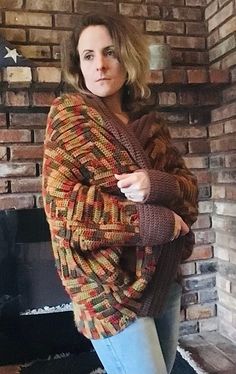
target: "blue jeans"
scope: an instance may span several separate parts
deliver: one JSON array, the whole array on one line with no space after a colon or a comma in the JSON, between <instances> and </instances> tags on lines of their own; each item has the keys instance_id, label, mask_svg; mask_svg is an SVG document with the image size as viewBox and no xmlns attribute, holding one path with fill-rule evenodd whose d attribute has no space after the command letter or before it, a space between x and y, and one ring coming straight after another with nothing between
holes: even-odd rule
<instances>
[{"instance_id":1,"label":"blue jeans","mask_svg":"<svg viewBox=\"0 0 236 374\"><path fill-rule=\"evenodd\" d=\"M181 294L181 286L174 282L170 289L161 315L157 318L146 317L137 319L121 332L111 337L91 341L104 367L108 374L166 374L171 372L175 360L179 331L180 302Z\"/></svg>"}]
</instances>

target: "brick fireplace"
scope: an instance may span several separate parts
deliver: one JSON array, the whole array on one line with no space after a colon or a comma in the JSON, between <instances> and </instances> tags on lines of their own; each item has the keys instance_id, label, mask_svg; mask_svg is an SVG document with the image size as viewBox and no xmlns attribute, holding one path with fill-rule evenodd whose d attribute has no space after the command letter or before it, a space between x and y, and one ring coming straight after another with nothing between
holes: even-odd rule
<instances>
[{"instance_id":1,"label":"brick fireplace","mask_svg":"<svg viewBox=\"0 0 236 374\"><path fill-rule=\"evenodd\" d=\"M218 330L232 340L236 340L236 171L236 82L235 1L212 0L141 1L120 2L122 1L99 1L99 8L119 12L128 16L147 34L150 42L166 42L172 46L172 69L150 72L150 83L152 94L149 103L150 107L158 110L169 125L173 141L182 153L188 167L196 174L199 184L199 217L194 226L196 242L192 256L183 266L185 289L182 301L183 309L181 313L181 334L190 334L198 332ZM55 97L68 90L62 81L59 65L59 42L62 36L69 33L81 13L94 9L95 1L61 0L47 1L15 0L11 2L2 0L0 14L0 34L13 43L23 55L35 61L35 67L9 67L1 70L0 107L0 210L42 208L41 189L41 172L45 123L50 104Z\"/></svg>"}]
</instances>

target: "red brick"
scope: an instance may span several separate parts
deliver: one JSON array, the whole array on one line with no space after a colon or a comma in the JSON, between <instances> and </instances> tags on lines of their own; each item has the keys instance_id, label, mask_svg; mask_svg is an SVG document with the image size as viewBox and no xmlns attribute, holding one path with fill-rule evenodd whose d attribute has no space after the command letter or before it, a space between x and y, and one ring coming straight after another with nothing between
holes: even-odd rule
<instances>
[{"instance_id":1,"label":"red brick","mask_svg":"<svg viewBox=\"0 0 236 374\"><path fill-rule=\"evenodd\" d=\"M6 119L6 114L4 113L0 113L0 127L6 127L7 126Z\"/></svg>"},{"instance_id":2,"label":"red brick","mask_svg":"<svg viewBox=\"0 0 236 374\"><path fill-rule=\"evenodd\" d=\"M48 44L51 43L56 44L60 44L61 40L65 37L68 37L71 33L72 32L62 30L42 29L30 29L29 32L29 41L32 43Z\"/></svg>"},{"instance_id":3,"label":"red brick","mask_svg":"<svg viewBox=\"0 0 236 374\"><path fill-rule=\"evenodd\" d=\"M50 83L48 84L55 83L59 84L61 81L61 69L56 67L50 67L46 66L48 67L38 67L34 69L33 68L33 72L34 80L40 83L44 83L44 88L45 86L45 84Z\"/></svg>"},{"instance_id":4,"label":"red brick","mask_svg":"<svg viewBox=\"0 0 236 374\"><path fill-rule=\"evenodd\" d=\"M168 124L175 125L179 124L188 123L188 113L187 113L183 111L173 111L169 112L162 112L161 114L161 118L167 122Z\"/></svg>"},{"instance_id":5,"label":"red brick","mask_svg":"<svg viewBox=\"0 0 236 374\"><path fill-rule=\"evenodd\" d=\"M207 65L208 63L209 58L208 57L208 53L206 50L205 52L203 51L200 52L196 51L188 51L183 53L183 60L185 64L190 64L195 66L198 65Z\"/></svg>"},{"instance_id":6,"label":"red brick","mask_svg":"<svg viewBox=\"0 0 236 374\"><path fill-rule=\"evenodd\" d=\"M208 171L201 170L197 170L193 173L196 175L198 182L199 183L210 183L211 181L211 173Z\"/></svg>"},{"instance_id":7,"label":"red brick","mask_svg":"<svg viewBox=\"0 0 236 374\"><path fill-rule=\"evenodd\" d=\"M198 293L196 292L189 292L187 293L183 293L181 299L181 305L185 306L185 307L192 304L196 304L198 301Z\"/></svg>"},{"instance_id":8,"label":"red brick","mask_svg":"<svg viewBox=\"0 0 236 374\"><path fill-rule=\"evenodd\" d=\"M210 157L210 167L211 169L216 168L220 168L224 167L224 155L223 155L219 154L221 155L211 156Z\"/></svg>"},{"instance_id":9,"label":"red brick","mask_svg":"<svg viewBox=\"0 0 236 374\"><path fill-rule=\"evenodd\" d=\"M215 242L215 232L213 230L207 229L209 230L203 230L195 232L195 240L197 245L201 245L213 243Z\"/></svg>"},{"instance_id":10,"label":"red brick","mask_svg":"<svg viewBox=\"0 0 236 374\"><path fill-rule=\"evenodd\" d=\"M215 183L235 183L235 171L236 170L232 171L226 169L224 170L219 170L216 172L212 172L212 182Z\"/></svg>"},{"instance_id":11,"label":"red brick","mask_svg":"<svg viewBox=\"0 0 236 374\"><path fill-rule=\"evenodd\" d=\"M235 168L236 166L236 155L235 153L233 154L226 154L225 157L225 165L227 168L230 167Z\"/></svg>"},{"instance_id":12,"label":"red brick","mask_svg":"<svg viewBox=\"0 0 236 374\"><path fill-rule=\"evenodd\" d=\"M185 155L188 151L187 147L187 143L182 141L182 140L180 141L173 141L173 145L177 148L181 155Z\"/></svg>"},{"instance_id":13,"label":"red brick","mask_svg":"<svg viewBox=\"0 0 236 374\"><path fill-rule=\"evenodd\" d=\"M226 188L226 198L229 199L236 200L236 186L232 185L227 185Z\"/></svg>"},{"instance_id":14,"label":"red brick","mask_svg":"<svg viewBox=\"0 0 236 374\"><path fill-rule=\"evenodd\" d=\"M181 274L184 276L187 276L192 275L196 273L195 263L191 262L187 262L185 263L180 265L181 270Z\"/></svg>"},{"instance_id":15,"label":"red brick","mask_svg":"<svg viewBox=\"0 0 236 374\"><path fill-rule=\"evenodd\" d=\"M17 87L24 87L24 89L29 86L30 86L32 79L32 77L31 68L22 66L23 67L16 66L18 67L6 67L4 70L3 76L3 80L8 82L8 87L12 88L12 87L16 88Z\"/></svg>"},{"instance_id":16,"label":"red brick","mask_svg":"<svg viewBox=\"0 0 236 374\"><path fill-rule=\"evenodd\" d=\"M45 134L45 129L37 129L39 130L34 130L34 139L35 143L42 143L44 142Z\"/></svg>"},{"instance_id":17,"label":"red brick","mask_svg":"<svg viewBox=\"0 0 236 374\"><path fill-rule=\"evenodd\" d=\"M159 70L155 71L153 69L150 73L149 83L150 82L152 84L162 84L164 79L163 78L163 72Z\"/></svg>"},{"instance_id":18,"label":"red brick","mask_svg":"<svg viewBox=\"0 0 236 374\"><path fill-rule=\"evenodd\" d=\"M18 177L35 176L36 172L36 167L34 163L17 163L3 162L5 163L0 163L0 175L5 178L8 177Z\"/></svg>"},{"instance_id":19,"label":"red brick","mask_svg":"<svg viewBox=\"0 0 236 374\"><path fill-rule=\"evenodd\" d=\"M209 332L216 331L218 328L218 315L217 317L211 318L200 320L199 321L199 327L200 333L203 332Z\"/></svg>"},{"instance_id":20,"label":"red brick","mask_svg":"<svg viewBox=\"0 0 236 374\"><path fill-rule=\"evenodd\" d=\"M203 16L201 10L197 8L185 7L173 7L172 10L174 19L183 20L192 20L199 21L203 19Z\"/></svg>"},{"instance_id":21,"label":"red brick","mask_svg":"<svg viewBox=\"0 0 236 374\"><path fill-rule=\"evenodd\" d=\"M209 36L208 34L207 40L207 44L208 50L218 43L220 41L219 30L220 29L215 29Z\"/></svg>"},{"instance_id":22,"label":"red brick","mask_svg":"<svg viewBox=\"0 0 236 374\"><path fill-rule=\"evenodd\" d=\"M215 316L216 312L216 309L215 304L212 305L210 304L201 305L197 304L195 305L189 306L186 311L186 317L188 320L197 319L209 318Z\"/></svg>"},{"instance_id":23,"label":"red brick","mask_svg":"<svg viewBox=\"0 0 236 374\"><path fill-rule=\"evenodd\" d=\"M208 73L206 69L197 69L195 70L187 70L188 83L193 84L202 83L206 83L208 80Z\"/></svg>"},{"instance_id":24,"label":"red brick","mask_svg":"<svg viewBox=\"0 0 236 374\"><path fill-rule=\"evenodd\" d=\"M6 193L10 191L9 190L8 181L6 180L0 180L0 194ZM1 374L1 370L0 372Z\"/></svg>"},{"instance_id":25,"label":"red brick","mask_svg":"<svg viewBox=\"0 0 236 374\"><path fill-rule=\"evenodd\" d=\"M31 140L31 132L28 130L20 130L2 129L4 130L0 130L0 143L11 143L30 142Z\"/></svg>"},{"instance_id":26,"label":"red brick","mask_svg":"<svg viewBox=\"0 0 236 374\"><path fill-rule=\"evenodd\" d=\"M200 107L209 106L213 106L215 107L220 105L221 103L221 98L219 94L216 90L208 89L203 89L198 91L198 104Z\"/></svg>"},{"instance_id":27,"label":"red brick","mask_svg":"<svg viewBox=\"0 0 236 374\"><path fill-rule=\"evenodd\" d=\"M1 146L0 147L0 161L5 160L7 160L7 147Z\"/></svg>"},{"instance_id":28,"label":"red brick","mask_svg":"<svg viewBox=\"0 0 236 374\"><path fill-rule=\"evenodd\" d=\"M33 208L34 206L34 200L33 196L26 194L28 195L20 194L5 194L0 196L0 203L1 209L5 210L6 209L14 209Z\"/></svg>"},{"instance_id":29,"label":"red brick","mask_svg":"<svg viewBox=\"0 0 236 374\"><path fill-rule=\"evenodd\" d=\"M92 12L98 7L98 2L96 1L88 1L78 0L74 0L74 12L82 14ZM101 12L105 12L105 14L110 13L116 12L116 4L112 2L100 1L99 2L99 11Z\"/></svg>"},{"instance_id":30,"label":"red brick","mask_svg":"<svg viewBox=\"0 0 236 374\"><path fill-rule=\"evenodd\" d=\"M26 91L15 91L17 92L11 91L7 91L5 95L5 102L7 106L29 106L29 101L28 92Z\"/></svg>"},{"instance_id":31,"label":"red brick","mask_svg":"<svg viewBox=\"0 0 236 374\"><path fill-rule=\"evenodd\" d=\"M33 105L36 106L51 106L52 103L55 98L56 97L54 93L50 92L34 92L33 95Z\"/></svg>"},{"instance_id":32,"label":"red brick","mask_svg":"<svg viewBox=\"0 0 236 374\"><path fill-rule=\"evenodd\" d=\"M233 120L229 119L231 120L226 121L224 125L225 133L232 133L236 132L236 119L231 119Z\"/></svg>"},{"instance_id":33,"label":"red brick","mask_svg":"<svg viewBox=\"0 0 236 374\"><path fill-rule=\"evenodd\" d=\"M181 51L173 50L172 48L171 53L171 60L173 65L182 65L184 60L183 56L183 52Z\"/></svg>"},{"instance_id":34,"label":"red brick","mask_svg":"<svg viewBox=\"0 0 236 374\"><path fill-rule=\"evenodd\" d=\"M225 196L225 186L213 185L212 186L212 198L214 199L218 199L225 198L226 194Z\"/></svg>"},{"instance_id":35,"label":"red brick","mask_svg":"<svg viewBox=\"0 0 236 374\"><path fill-rule=\"evenodd\" d=\"M236 149L236 138L232 137L227 137L227 138L212 140L210 142L211 152L223 151L227 151Z\"/></svg>"},{"instance_id":36,"label":"red brick","mask_svg":"<svg viewBox=\"0 0 236 374\"><path fill-rule=\"evenodd\" d=\"M209 153L210 149L209 142L208 140L199 140L195 141L189 141L189 152L192 153Z\"/></svg>"},{"instance_id":37,"label":"red brick","mask_svg":"<svg viewBox=\"0 0 236 374\"><path fill-rule=\"evenodd\" d=\"M158 43L162 44L165 43L165 39L163 35L153 34L150 34L146 35L147 44L149 45L154 44L160 44Z\"/></svg>"},{"instance_id":38,"label":"red brick","mask_svg":"<svg viewBox=\"0 0 236 374\"><path fill-rule=\"evenodd\" d=\"M5 28L1 28L1 35L9 41L18 42L25 42L26 40L26 31L21 29Z\"/></svg>"},{"instance_id":39,"label":"red brick","mask_svg":"<svg viewBox=\"0 0 236 374\"><path fill-rule=\"evenodd\" d=\"M228 18L232 15L234 14L233 2L230 2L230 3L216 13L208 22L208 28L210 33L214 28L219 27L220 23L221 24Z\"/></svg>"},{"instance_id":40,"label":"red brick","mask_svg":"<svg viewBox=\"0 0 236 374\"><path fill-rule=\"evenodd\" d=\"M222 42L216 46L209 50L209 61L212 62L218 58L221 57L232 50L236 47L236 43L234 35L232 35L230 36Z\"/></svg>"},{"instance_id":41,"label":"red brick","mask_svg":"<svg viewBox=\"0 0 236 374\"><path fill-rule=\"evenodd\" d=\"M186 34L189 35L194 35L199 36L199 35L203 36L206 35L206 28L205 23L201 22L186 22Z\"/></svg>"},{"instance_id":42,"label":"red brick","mask_svg":"<svg viewBox=\"0 0 236 374\"><path fill-rule=\"evenodd\" d=\"M72 0L55 0L51 1L45 0L36 0L38 1L30 0L26 0L26 9L33 10L38 10L47 11L48 13L51 11L72 12Z\"/></svg>"},{"instance_id":43,"label":"red brick","mask_svg":"<svg viewBox=\"0 0 236 374\"><path fill-rule=\"evenodd\" d=\"M38 178L33 178L15 179L11 180L11 190L13 193L22 192L20 193L29 192L41 192L42 186L42 181L40 177L36 177Z\"/></svg>"},{"instance_id":44,"label":"red brick","mask_svg":"<svg viewBox=\"0 0 236 374\"><path fill-rule=\"evenodd\" d=\"M181 126L183 127L171 127L170 130L171 136L174 138L203 138L207 136L207 133L206 128L195 127L191 126L189 127L185 127Z\"/></svg>"},{"instance_id":45,"label":"red brick","mask_svg":"<svg viewBox=\"0 0 236 374\"><path fill-rule=\"evenodd\" d=\"M205 9L206 4L206 0L186 0L186 5L188 6L199 7L197 6L204 7Z\"/></svg>"},{"instance_id":46,"label":"red brick","mask_svg":"<svg viewBox=\"0 0 236 374\"><path fill-rule=\"evenodd\" d=\"M193 106L198 104L198 101L197 92L195 91L185 89L184 91L180 91L178 94L178 100L181 106L182 105L189 106Z\"/></svg>"},{"instance_id":47,"label":"red brick","mask_svg":"<svg viewBox=\"0 0 236 374\"><path fill-rule=\"evenodd\" d=\"M195 222L192 228L195 229L200 229L209 228L211 227L211 223L210 216L208 215L199 214L197 221Z\"/></svg>"},{"instance_id":48,"label":"red brick","mask_svg":"<svg viewBox=\"0 0 236 374\"><path fill-rule=\"evenodd\" d=\"M199 201L199 214L201 213L203 214L208 213L212 213L213 211L213 202L211 200L208 200L204 201Z\"/></svg>"},{"instance_id":49,"label":"red brick","mask_svg":"<svg viewBox=\"0 0 236 374\"><path fill-rule=\"evenodd\" d=\"M184 157L184 159L186 166L190 169L201 169L208 168L209 164L209 160L207 156L195 156L195 157L191 155L191 157Z\"/></svg>"},{"instance_id":50,"label":"red brick","mask_svg":"<svg viewBox=\"0 0 236 374\"><path fill-rule=\"evenodd\" d=\"M234 18L231 18L224 23L219 29L219 34L221 39L222 39L228 35L234 32L235 32L236 16L232 17Z\"/></svg>"},{"instance_id":51,"label":"red brick","mask_svg":"<svg viewBox=\"0 0 236 374\"><path fill-rule=\"evenodd\" d=\"M184 70L182 69L170 69L168 70L164 70L164 82L167 84L173 84L182 83L186 83L186 75Z\"/></svg>"},{"instance_id":52,"label":"red brick","mask_svg":"<svg viewBox=\"0 0 236 374\"><path fill-rule=\"evenodd\" d=\"M47 114L45 113L11 113L10 116L10 126L13 127L28 127L32 128L37 127L44 127L46 126Z\"/></svg>"},{"instance_id":53,"label":"red brick","mask_svg":"<svg viewBox=\"0 0 236 374\"><path fill-rule=\"evenodd\" d=\"M9 25L19 25L30 26L51 27L52 25L52 16L48 14L39 13L25 12L20 12L6 11L5 14L6 20L6 24Z\"/></svg>"},{"instance_id":54,"label":"red brick","mask_svg":"<svg viewBox=\"0 0 236 374\"><path fill-rule=\"evenodd\" d=\"M171 106L176 105L176 93L174 92L162 92L158 94L159 100L159 105L164 106Z\"/></svg>"},{"instance_id":55,"label":"red brick","mask_svg":"<svg viewBox=\"0 0 236 374\"><path fill-rule=\"evenodd\" d=\"M32 59L30 58L37 59L50 59L51 57L51 51L49 46L35 45L19 45L18 48L22 55L27 58Z\"/></svg>"},{"instance_id":56,"label":"red brick","mask_svg":"<svg viewBox=\"0 0 236 374\"><path fill-rule=\"evenodd\" d=\"M205 19L208 20L211 16L217 12L218 8L218 0L215 0L213 1L206 7L205 12Z\"/></svg>"},{"instance_id":57,"label":"red brick","mask_svg":"<svg viewBox=\"0 0 236 374\"><path fill-rule=\"evenodd\" d=\"M42 159L43 155L43 146L41 145L30 145L24 146L20 145L22 146L11 146L10 149L11 155L11 159L12 161L19 160L40 159Z\"/></svg>"},{"instance_id":58,"label":"red brick","mask_svg":"<svg viewBox=\"0 0 236 374\"><path fill-rule=\"evenodd\" d=\"M236 66L233 68L232 68L230 72L231 72L231 82L236 83Z\"/></svg>"},{"instance_id":59,"label":"red brick","mask_svg":"<svg viewBox=\"0 0 236 374\"><path fill-rule=\"evenodd\" d=\"M1 0L0 6L1 4L1 9L5 9L3 8L10 9L21 9L23 6L23 0L11 0L9 3L9 0Z\"/></svg>"},{"instance_id":60,"label":"red brick","mask_svg":"<svg viewBox=\"0 0 236 374\"><path fill-rule=\"evenodd\" d=\"M158 32L172 34L184 34L184 23L182 22L176 22L157 20L147 20L146 23L146 31L149 32Z\"/></svg>"},{"instance_id":61,"label":"red brick","mask_svg":"<svg viewBox=\"0 0 236 374\"><path fill-rule=\"evenodd\" d=\"M208 259L213 257L213 250L211 245L203 245L201 246L195 246L191 255L187 260L188 261L192 261L199 260Z\"/></svg>"},{"instance_id":62,"label":"red brick","mask_svg":"<svg viewBox=\"0 0 236 374\"><path fill-rule=\"evenodd\" d=\"M223 103L225 103L233 101L233 100L236 101L236 83L235 85L231 85L230 87L223 90Z\"/></svg>"},{"instance_id":63,"label":"red brick","mask_svg":"<svg viewBox=\"0 0 236 374\"><path fill-rule=\"evenodd\" d=\"M211 83L228 83L230 79L229 72L229 70L222 70L210 69L209 72L209 78Z\"/></svg>"},{"instance_id":64,"label":"red brick","mask_svg":"<svg viewBox=\"0 0 236 374\"><path fill-rule=\"evenodd\" d=\"M76 27L78 24L79 19L80 21L80 15L76 14L56 14L54 15L55 21L55 26L61 28L65 29L72 28Z\"/></svg>"},{"instance_id":65,"label":"red brick","mask_svg":"<svg viewBox=\"0 0 236 374\"><path fill-rule=\"evenodd\" d=\"M220 107L216 109L212 110L212 120L213 122L218 121L225 119L229 119L234 116L236 115L236 107L235 103L231 103Z\"/></svg>"},{"instance_id":66,"label":"red brick","mask_svg":"<svg viewBox=\"0 0 236 374\"><path fill-rule=\"evenodd\" d=\"M181 36L167 36L167 43L173 48L180 48L187 49L185 48L194 49L205 49L205 38L201 37Z\"/></svg>"}]
</instances>

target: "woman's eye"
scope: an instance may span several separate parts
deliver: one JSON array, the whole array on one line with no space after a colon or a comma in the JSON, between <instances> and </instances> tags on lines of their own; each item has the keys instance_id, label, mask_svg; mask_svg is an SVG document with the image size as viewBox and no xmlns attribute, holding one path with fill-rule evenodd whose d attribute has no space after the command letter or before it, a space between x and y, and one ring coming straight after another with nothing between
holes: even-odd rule
<instances>
[{"instance_id":1,"label":"woman's eye","mask_svg":"<svg viewBox=\"0 0 236 374\"><path fill-rule=\"evenodd\" d=\"M92 59L93 55L92 54L88 54L84 56L84 59L89 61L90 60Z\"/></svg>"},{"instance_id":2,"label":"woman's eye","mask_svg":"<svg viewBox=\"0 0 236 374\"><path fill-rule=\"evenodd\" d=\"M115 51L113 50L108 50L107 53L108 56L115 56Z\"/></svg>"}]
</instances>

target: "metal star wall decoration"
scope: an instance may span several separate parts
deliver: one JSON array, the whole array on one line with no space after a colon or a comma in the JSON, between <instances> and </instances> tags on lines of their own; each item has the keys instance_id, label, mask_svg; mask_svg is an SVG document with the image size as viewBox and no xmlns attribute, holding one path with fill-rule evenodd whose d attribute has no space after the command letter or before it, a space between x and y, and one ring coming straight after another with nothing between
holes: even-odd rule
<instances>
[{"instance_id":1,"label":"metal star wall decoration","mask_svg":"<svg viewBox=\"0 0 236 374\"><path fill-rule=\"evenodd\" d=\"M18 56L20 57L24 57L20 54L19 54L15 48L13 49L11 49L7 47L4 48L7 50L7 54L3 57L6 58L12 58L16 64L17 62L17 58Z\"/></svg>"},{"instance_id":2,"label":"metal star wall decoration","mask_svg":"<svg viewBox=\"0 0 236 374\"><path fill-rule=\"evenodd\" d=\"M7 41L0 35L0 68L4 67L13 66L27 66L32 67L35 65L32 60L27 59L23 56L17 51L17 48ZM1 34L1 30L0 28L0 32Z\"/></svg>"}]
</instances>

